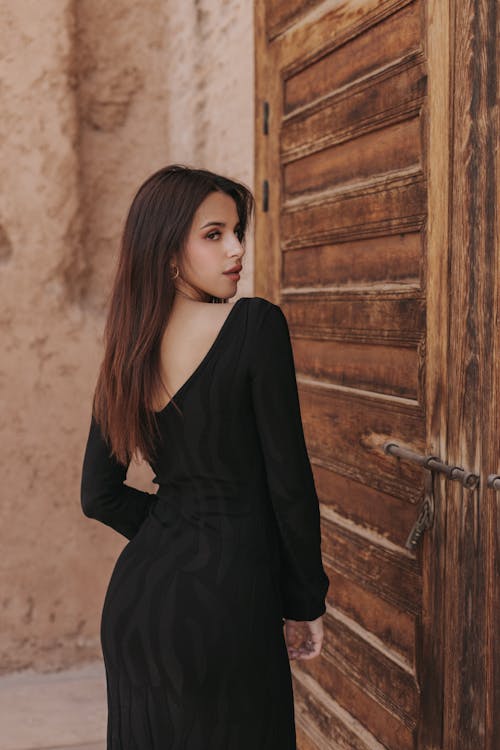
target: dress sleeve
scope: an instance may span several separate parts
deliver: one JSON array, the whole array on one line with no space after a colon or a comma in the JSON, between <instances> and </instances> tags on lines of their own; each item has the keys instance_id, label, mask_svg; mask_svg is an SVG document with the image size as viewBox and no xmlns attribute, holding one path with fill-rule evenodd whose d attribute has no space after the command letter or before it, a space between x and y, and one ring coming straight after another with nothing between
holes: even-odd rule
<instances>
[{"instance_id":1,"label":"dress sleeve","mask_svg":"<svg viewBox=\"0 0 500 750\"><path fill-rule=\"evenodd\" d=\"M99 425L92 414L92 417L84 457L81 478L81 505L84 515L97 520L109 526L130 540L137 532L148 514L151 506L157 498L156 494L139 490L124 483L128 468L116 460L103 436Z\"/></svg>"},{"instance_id":2,"label":"dress sleeve","mask_svg":"<svg viewBox=\"0 0 500 750\"><path fill-rule=\"evenodd\" d=\"M250 367L250 375L253 406L265 464L269 492L279 531L281 568L280 579L284 618L302 621L314 620L326 612L325 598L329 587L329 580L322 564L319 502L304 437L292 347L286 317L278 305L271 303L257 327Z\"/></svg>"}]
</instances>

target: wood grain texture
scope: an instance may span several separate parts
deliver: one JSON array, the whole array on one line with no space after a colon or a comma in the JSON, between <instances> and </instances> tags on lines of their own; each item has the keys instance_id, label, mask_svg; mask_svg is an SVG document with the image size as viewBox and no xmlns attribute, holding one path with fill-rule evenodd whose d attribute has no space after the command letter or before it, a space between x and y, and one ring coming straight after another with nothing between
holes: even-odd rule
<instances>
[{"instance_id":1,"label":"wood grain texture","mask_svg":"<svg viewBox=\"0 0 500 750\"><path fill-rule=\"evenodd\" d=\"M496 0L358 0L279 4L257 0L260 28L267 31L266 42L259 41L257 95L270 103L270 135L256 131L258 182L270 180L269 212L258 214L257 289L281 303L288 319L294 349L305 433L321 504L325 564L334 585L329 597L325 651L318 661L295 667L300 748L361 748L381 746L389 750L497 750L500 746L500 648L497 633L500 616L500 494L486 488L486 476L500 470L500 321L498 193L500 148L498 108L500 15ZM431 489L435 510L433 525L413 554L403 544L425 493L424 472L419 466L383 455L382 444L389 439L422 453L431 453L482 475L480 487L474 493L436 474Z\"/></svg>"},{"instance_id":2,"label":"wood grain texture","mask_svg":"<svg viewBox=\"0 0 500 750\"><path fill-rule=\"evenodd\" d=\"M418 165L421 150L420 135L420 123L418 117L379 128L320 150L315 151L285 164L283 168L283 186L285 198L289 198L327 189L333 184L354 182L393 171L407 169Z\"/></svg>"},{"instance_id":3,"label":"wood grain texture","mask_svg":"<svg viewBox=\"0 0 500 750\"><path fill-rule=\"evenodd\" d=\"M367 27L364 32L353 35L348 44L343 44L313 61L309 60L303 68L295 71L284 80L284 109L286 113L305 105L312 99L317 99L345 86L368 75L371 71L382 68L418 48L421 41L420 13L419 4L414 2L394 13L388 15L378 23Z\"/></svg>"},{"instance_id":4,"label":"wood grain texture","mask_svg":"<svg viewBox=\"0 0 500 750\"><path fill-rule=\"evenodd\" d=\"M363 726L386 747L393 747L399 750L414 750L414 731L413 726L407 726L399 713L394 714L387 705L383 705L378 698L371 695L359 681L353 679L350 670L344 670L344 662L332 657L325 651L318 660L305 661L293 669L294 676L298 671L306 673L316 680L321 687L330 695L335 695L335 701Z\"/></svg>"},{"instance_id":5,"label":"wood grain texture","mask_svg":"<svg viewBox=\"0 0 500 750\"><path fill-rule=\"evenodd\" d=\"M265 19L266 36L268 41L270 41L279 34L284 32L288 27L302 15L318 4L322 0L275 0L271 3L268 3L266 8Z\"/></svg>"},{"instance_id":6,"label":"wood grain texture","mask_svg":"<svg viewBox=\"0 0 500 750\"><path fill-rule=\"evenodd\" d=\"M282 240L285 248L320 243L383 235L397 231L408 231L423 227L426 214L426 185L419 168L401 173L391 173L347 186L333 185L326 190L292 200L288 200L284 208L281 221Z\"/></svg>"},{"instance_id":7,"label":"wood grain texture","mask_svg":"<svg viewBox=\"0 0 500 750\"><path fill-rule=\"evenodd\" d=\"M422 50L417 50L382 69L375 70L361 80L356 80L346 88L332 91L318 100L313 100L299 111L285 115L280 136L281 157L284 164L305 154L345 141L415 116L419 112L424 100L426 88L426 71Z\"/></svg>"},{"instance_id":8,"label":"wood grain texture","mask_svg":"<svg viewBox=\"0 0 500 750\"><path fill-rule=\"evenodd\" d=\"M306 672L296 669L294 673L294 691L296 698L296 714L298 723L302 726L305 732L316 744L317 748L348 748L354 750L386 750L370 732L336 701L315 681ZM313 724L312 717L315 719Z\"/></svg>"},{"instance_id":9,"label":"wood grain texture","mask_svg":"<svg viewBox=\"0 0 500 750\"><path fill-rule=\"evenodd\" d=\"M289 243L287 251L283 253L283 266L282 281L284 288L316 287L325 288L339 293L346 287L368 291L377 288L390 288L403 290L408 287L417 288L421 287L422 263L422 233L414 231L399 231L395 226L394 233L358 239L353 238L334 244L319 244L311 246L298 246L294 249L293 243ZM357 231L353 228L352 235Z\"/></svg>"},{"instance_id":10,"label":"wood grain texture","mask_svg":"<svg viewBox=\"0 0 500 750\"><path fill-rule=\"evenodd\" d=\"M316 3L285 6L259 0L256 5L257 26L263 34L256 42L260 58L257 62L256 189L258 196L256 239L256 292L280 303L289 322L305 436L321 504L323 558L332 584L329 598L324 653L317 662L294 666L299 747L304 748L384 748L388 750L415 750L422 717L422 665L431 646L422 631L433 626L426 618L423 566L428 563L421 548L411 553L403 547L424 496L424 471L419 467L383 454L382 446L389 438L424 454L429 446L428 330L428 141L426 20L423 2L374 0ZM263 212L259 190L266 179L269 185L269 211ZM262 133L262 102L269 102L269 133Z\"/></svg>"},{"instance_id":11,"label":"wood grain texture","mask_svg":"<svg viewBox=\"0 0 500 750\"><path fill-rule=\"evenodd\" d=\"M499 139L498 97L500 57L498 4L492 0L477 0L473 3L458 0L452 6L453 47L450 52L453 66L451 123L452 127L450 234L449 239L452 272L450 278L449 315L453 325L449 348L448 453L452 459L465 463L482 476L483 480L477 491L471 492L455 486L448 496L446 551L448 595L446 602L447 647L445 662L445 694L444 745L451 750L493 749L499 747L498 624L498 494L486 488L486 477L499 466L498 397L498 322L499 318L498 205L498 161Z\"/></svg>"}]
</instances>

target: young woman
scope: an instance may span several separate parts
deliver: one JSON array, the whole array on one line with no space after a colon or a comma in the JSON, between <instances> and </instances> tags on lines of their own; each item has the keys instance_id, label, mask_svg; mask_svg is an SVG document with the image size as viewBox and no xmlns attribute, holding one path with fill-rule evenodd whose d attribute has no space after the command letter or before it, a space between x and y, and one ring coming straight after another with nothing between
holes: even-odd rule
<instances>
[{"instance_id":1,"label":"young woman","mask_svg":"<svg viewBox=\"0 0 500 750\"><path fill-rule=\"evenodd\" d=\"M117 559L108 585L101 616L101 639L108 689L108 750L296 750L292 681L289 659L312 659L320 653L323 637L323 617L329 581L322 565L319 506L304 438L289 329L281 307L261 297L240 297L234 303L220 304L235 295L244 253L245 232L255 204L247 186L206 170L171 164L149 177L135 195L126 220L105 330L105 351L94 394L91 421L82 469L81 501L84 514L113 528L129 540ZM124 484L130 460L139 454L152 465L158 489L153 495Z\"/></svg>"}]
</instances>

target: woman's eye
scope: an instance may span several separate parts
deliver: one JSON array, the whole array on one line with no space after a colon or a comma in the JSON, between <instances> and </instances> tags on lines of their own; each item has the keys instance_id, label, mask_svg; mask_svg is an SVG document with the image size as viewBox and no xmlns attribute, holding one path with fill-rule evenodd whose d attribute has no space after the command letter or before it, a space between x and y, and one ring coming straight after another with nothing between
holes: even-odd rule
<instances>
[{"instance_id":1,"label":"woman's eye","mask_svg":"<svg viewBox=\"0 0 500 750\"><path fill-rule=\"evenodd\" d=\"M212 239L214 235L219 235L222 233L218 230L214 230L214 231L207 234L206 237L208 239ZM235 233L237 236L240 242L244 239L244 234L242 230L237 230Z\"/></svg>"}]
</instances>

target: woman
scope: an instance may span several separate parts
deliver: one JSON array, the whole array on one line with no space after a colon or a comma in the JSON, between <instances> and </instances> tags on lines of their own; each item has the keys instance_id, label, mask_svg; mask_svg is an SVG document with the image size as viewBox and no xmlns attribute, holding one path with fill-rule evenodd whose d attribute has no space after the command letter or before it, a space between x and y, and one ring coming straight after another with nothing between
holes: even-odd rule
<instances>
[{"instance_id":1,"label":"woman","mask_svg":"<svg viewBox=\"0 0 500 750\"><path fill-rule=\"evenodd\" d=\"M108 750L292 750L296 748L292 683L289 659L310 659L320 654L328 579L322 565L319 506L303 433L288 322L279 306L261 297L240 297L236 302L217 305L236 294L248 222L255 204L247 186L205 170L172 164L154 173L137 191L127 217L105 331L105 351L94 394L91 422L82 470L81 499L83 514L110 526L129 540L115 562L101 614L101 638L108 688ZM124 483L131 458L140 453L153 467L158 493L145 493Z\"/></svg>"}]
</instances>

